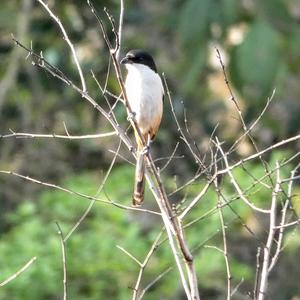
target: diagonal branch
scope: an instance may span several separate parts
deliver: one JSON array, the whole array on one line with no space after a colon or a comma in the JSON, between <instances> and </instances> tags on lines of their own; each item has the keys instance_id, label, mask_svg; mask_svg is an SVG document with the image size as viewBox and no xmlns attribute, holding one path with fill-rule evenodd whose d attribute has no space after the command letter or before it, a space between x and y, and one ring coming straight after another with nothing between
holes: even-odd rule
<instances>
[{"instance_id":1,"label":"diagonal branch","mask_svg":"<svg viewBox=\"0 0 300 300\"><path fill-rule=\"evenodd\" d=\"M84 78L82 70L77 56L74 45L73 44L70 40L66 31L60 20L52 11L47 4L46 4L41 0L37 0L45 9L48 13L51 18L57 23L63 35L64 39L67 43L71 51L73 59L77 68L80 77L83 94L84 93L88 92L87 91L86 83Z\"/></svg>"},{"instance_id":2,"label":"diagonal branch","mask_svg":"<svg viewBox=\"0 0 300 300\"><path fill-rule=\"evenodd\" d=\"M247 199L238 183L235 178L232 172L228 162L227 156L224 152L218 140L218 138L216 141L218 149L222 155L225 165L227 169L227 172L231 180L231 182L236 190L240 198L250 207L254 210L263 213L270 213L270 210L263 209L256 206Z\"/></svg>"},{"instance_id":3,"label":"diagonal branch","mask_svg":"<svg viewBox=\"0 0 300 300\"><path fill-rule=\"evenodd\" d=\"M161 231L157 236L152 245L149 251L144 260L140 265L140 269L136 283L134 288L132 300L137 300L141 299L141 295L139 293L139 288L144 271L151 257L157 248L157 245L161 236L163 231Z\"/></svg>"},{"instance_id":4,"label":"diagonal branch","mask_svg":"<svg viewBox=\"0 0 300 300\"><path fill-rule=\"evenodd\" d=\"M147 209L137 208L124 205L110 200L106 200L102 199L82 193L54 184L46 182L41 181L37 179L14 172L10 171L2 170L0 170L0 173L14 176L40 185L55 189L74 195L90 200L93 200L107 204L113 205L117 207L122 209L138 211L145 212L157 215L162 215L158 212L152 211Z\"/></svg>"},{"instance_id":5,"label":"diagonal branch","mask_svg":"<svg viewBox=\"0 0 300 300\"><path fill-rule=\"evenodd\" d=\"M33 261L34 263L37 257L34 257L28 261L24 266L15 273L8 278L2 282L0 283L0 287L1 287L7 284L11 281L18 277L21 273L25 272L31 265L32 265Z\"/></svg>"}]
</instances>

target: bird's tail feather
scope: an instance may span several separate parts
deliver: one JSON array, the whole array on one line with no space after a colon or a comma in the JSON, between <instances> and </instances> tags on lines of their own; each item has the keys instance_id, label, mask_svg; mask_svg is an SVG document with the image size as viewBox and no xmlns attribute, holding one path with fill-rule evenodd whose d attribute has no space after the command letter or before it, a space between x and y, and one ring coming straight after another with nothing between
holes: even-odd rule
<instances>
[{"instance_id":1,"label":"bird's tail feather","mask_svg":"<svg viewBox=\"0 0 300 300\"><path fill-rule=\"evenodd\" d=\"M133 206L140 206L142 203L144 199L145 181L145 167L144 154L140 151L138 151L138 154L135 173L134 191L133 194Z\"/></svg>"}]
</instances>

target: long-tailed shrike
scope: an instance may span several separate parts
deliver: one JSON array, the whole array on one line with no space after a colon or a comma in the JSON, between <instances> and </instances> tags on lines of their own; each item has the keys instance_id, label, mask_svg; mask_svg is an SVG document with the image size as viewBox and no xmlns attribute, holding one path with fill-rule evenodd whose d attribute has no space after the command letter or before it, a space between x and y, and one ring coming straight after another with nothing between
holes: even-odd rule
<instances>
[{"instance_id":1,"label":"long-tailed shrike","mask_svg":"<svg viewBox=\"0 0 300 300\"><path fill-rule=\"evenodd\" d=\"M163 101L164 91L161 79L157 72L156 66L152 57L150 54L142 50L130 50L121 61L121 64L125 64L128 72L125 83L126 92L130 106L138 126L146 142L150 142L155 136L160 125L163 111ZM133 197L133 206L140 206L144 199L145 177L144 147L136 131L135 135L138 147L137 152L137 159Z\"/></svg>"}]
</instances>

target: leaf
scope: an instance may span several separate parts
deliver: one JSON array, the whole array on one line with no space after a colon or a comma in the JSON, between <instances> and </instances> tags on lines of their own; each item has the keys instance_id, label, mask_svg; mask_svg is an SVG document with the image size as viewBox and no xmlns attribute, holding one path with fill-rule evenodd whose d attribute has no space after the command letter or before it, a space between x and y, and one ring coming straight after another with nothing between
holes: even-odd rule
<instances>
[{"instance_id":1,"label":"leaf","mask_svg":"<svg viewBox=\"0 0 300 300\"><path fill-rule=\"evenodd\" d=\"M182 11L179 22L179 30L180 38L184 46L191 46L195 47L195 44L199 45L199 42L204 40L208 34L209 24L209 18L210 14L209 13L211 5L211 0L191 0L186 2L182 9Z\"/></svg>"},{"instance_id":2,"label":"leaf","mask_svg":"<svg viewBox=\"0 0 300 300\"><path fill-rule=\"evenodd\" d=\"M193 58L193 63L192 65L188 65L188 69L185 72L185 77L183 80L182 87L184 92L186 93L190 93L195 91L199 85L199 76L205 65L207 57L207 54L206 49L203 49L203 48L198 51Z\"/></svg>"},{"instance_id":3,"label":"leaf","mask_svg":"<svg viewBox=\"0 0 300 300\"><path fill-rule=\"evenodd\" d=\"M238 18L238 17L240 14L238 10L239 10L239 5L240 5L239 1L233 0L225 0L227 1L222 1L222 13L224 26L234 23Z\"/></svg>"},{"instance_id":4,"label":"leaf","mask_svg":"<svg viewBox=\"0 0 300 300\"><path fill-rule=\"evenodd\" d=\"M257 4L257 9L263 13L265 19L277 28L281 30L282 31L289 31L289 30L292 26L296 25L288 10L288 5L286 1L280 0L265 0L263 1L258 1Z\"/></svg>"},{"instance_id":5,"label":"leaf","mask_svg":"<svg viewBox=\"0 0 300 300\"><path fill-rule=\"evenodd\" d=\"M295 72L297 73L299 71L300 63L300 54L299 50L300 40L300 29L298 25L296 26L294 26L294 27L287 39L288 44L288 48L289 54L287 58L291 69Z\"/></svg>"},{"instance_id":6,"label":"leaf","mask_svg":"<svg viewBox=\"0 0 300 300\"><path fill-rule=\"evenodd\" d=\"M256 22L251 27L242 44L233 49L231 62L229 67L232 80L234 84L243 95L247 101L252 102L255 100L256 104L264 103L265 98L273 87L273 83L275 79L279 64L280 52L277 33L266 23L262 22Z\"/></svg>"}]
</instances>

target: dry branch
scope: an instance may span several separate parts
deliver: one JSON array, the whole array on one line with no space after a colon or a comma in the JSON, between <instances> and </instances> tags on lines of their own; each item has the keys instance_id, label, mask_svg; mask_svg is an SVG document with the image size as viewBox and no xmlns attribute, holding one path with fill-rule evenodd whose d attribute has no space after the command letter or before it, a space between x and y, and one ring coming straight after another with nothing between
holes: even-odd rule
<instances>
[{"instance_id":1,"label":"dry branch","mask_svg":"<svg viewBox=\"0 0 300 300\"><path fill-rule=\"evenodd\" d=\"M53 133L51 134L41 134L33 133L15 132L11 130L9 130L13 133L2 135L0 135L0 139L3 138L9 138L13 137L18 138L49 138L60 139L75 140L88 139L92 139L108 137L117 135L117 132L115 131L104 133L99 134L79 135L62 135Z\"/></svg>"},{"instance_id":2,"label":"dry branch","mask_svg":"<svg viewBox=\"0 0 300 300\"><path fill-rule=\"evenodd\" d=\"M58 222L56 222L56 224L58 228L58 232L60 239L61 249L62 255L63 273L63 300L66 300L67 298L67 271L66 260L66 256L65 239L63 233L60 226Z\"/></svg>"},{"instance_id":3,"label":"dry branch","mask_svg":"<svg viewBox=\"0 0 300 300\"><path fill-rule=\"evenodd\" d=\"M0 170L0 173L18 177L27 181L28 181L44 186L62 191L88 200L97 201L105 204L109 204L117 207L122 209L129 210L145 212L157 215L162 215L158 212L145 209L127 206L113 201L111 200L106 200L75 191L55 184L46 182L33 178L32 177L23 175L15 172L3 170Z\"/></svg>"},{"instance_id":4,"label":"dry branch","mask_svg":"<svg viewBox=\"0 0 300 300\"><path fill-rule=\"evenodd\" d=\"M277 198L281 188L280 185L281 184L280 177L280 170L281 169L277 168L276 177L276 183L274 189L272 193L272 198L270 212L270 220L268 236L266 244L263 250L263 263L260 275L260 283L258 289L258 300L263 300L267 297L268 280L270 271L269 268L270 266L271 252L274 241L274 236L276 228L276 218ZM278 161L276 164L278 165Z\"/></svg>"},{"instance_id":5,"label":"dry branch","mask_svg":"<svg viewBox=\"0 0 300 300\"><path fill-rule=\"evenodd\" d=\"M7 284L16 278L21 274L27 270L31 265L32 265L33 261L34 263L37 257L34 257L28 261L24 266L15 273L8 278L2 282L0 283L0 287L1 287Z\"/></svg>"},{"instance_id":6,"label":"dry branch","mask_svg":"<svg viewBox=\"0 0 300 300\"><path fill-rule=\"evenodd\" d=\"M74 61L80 77L82 88L83 93L86 93L87 91L86 83L84 78L82 70L77 56L74 45L73 44L70 40L66 31L60 20L52 11L47 4L46 4L41 0L37 0L45 9L48 13L51 18L57 23L63 35L64 39L67 43L71 51L72 55Z\"/></svg>"}]
</instances>

